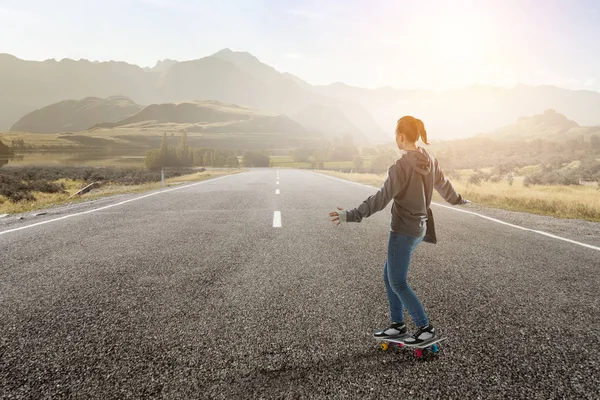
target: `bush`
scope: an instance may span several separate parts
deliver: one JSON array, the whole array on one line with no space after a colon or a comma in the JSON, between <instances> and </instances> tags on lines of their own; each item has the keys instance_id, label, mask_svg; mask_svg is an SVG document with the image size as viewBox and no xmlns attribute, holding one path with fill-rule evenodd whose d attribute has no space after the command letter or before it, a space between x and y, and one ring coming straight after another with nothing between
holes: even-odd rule
<instances>
[{"instance_id":1,"label":"bush","mask_svg":"<svg viewBox=\"0 0 600 400\"><path fill-rule=\"evenodd\" d=\"M384 172L388 170L390 166L391 166L395 163L396 159L395 155L391 152L383 152L373 159L371 169L372 167L373 172Z\"/></svg>"},{"instance_id":2,"label":"bush","mask_svg":"<svg viewBox=\"0 0 600 400\"><path fill-rule=\"evenodd\" d=\"M470 176L468 182L471 184L477 185L481 185L482 179L481 174L474 174Z\"/></svg>"},{"instance_id":3,"label":"bush","mask_svg":"<svg viewBox=\"0 0 600 400\"><path fill-rule=\"evenodd\" d=\"M6 145L0 141L0 167L1 167L7 164L9 160L14 154L10 148Z\"/></svg>"},{"instance_id":4,"label":"bush","mask_svg":"<svg viewBox=\"0 0 600 400\"><path fill-rule=\"evenodd\" d=\"M233 168L238 168L239 166L239 161L237 157L232 155L226 158L226 165Z\"/></svg>"},{"instance_id":5,"label":"bush","mask_svg":"<svg viewBox=\"0 0 600 400\"><path fill-rule=\"evenodd\" d=\"M461 181L461 176L459 172L453 169L447 173L447 175L451 180L456 181Z\"/></svg>"},{"instance_id":6,"label":"bush","mask_svg":"<svg viewBox=\"0 0 600 400\"><path fill-rule=\"evenodd\" d=\"M362 171L362 170L364 167L364 162L363 158L359 156L355 156L353 160L353 167L355 171Z\"/></svg>"},{"instance_id":7,"label":"bush","mask_svg":"<svg viewBox=\"0 0 600 400\"><path fill-rule=\"evenodd\" d=\"M150 170L157 170L161 168L162 166L162 161L160 155L160 150L151 150L147 152L145 159L145 163L146 167Z\"/></svg>"},{"instance_id":8,"label":"bush","mask_svg":"<svg viewBox=\"0 0 600 400\"><path fill-rule=\"evenodd\" d=\"M24 181L14 176L1 174L0 177L0 194L13 202L26 201L34 201L35 198L31 192L58 193L64 192L64 185L46 181Z\"/></svg>"},{"instance_id":9,"label":"bush","mask_svg":"<svg viewBox=\"0 0 600 400\"><path fill-rule=\"evenodd\" d=\"M31 201L36 200L32 192L55 193L63 193L65 189L64 184L55 182L60 179L80 180L87 184L97 181L122 185L137 185L147 183L160 182L161 176L160 171L148 171L141 169L127 168L123 169L109 168L77 167L8 167L0 169L0 194L13 202L24 200ZM181 168L176 170L171 169L165 170L165 177L169 178L197 172L191 169Z\"/></svg>"},{"instance_id":10,"label":"bush","mask_svg":"<svg viewBox=\"0 0 600 400\"><path fill-rule=\"evenodd\" d=\"M303 162L308 162L310 157L313 155L316 149L312 148L303 147L295 150L291 153L293 160L298 163Z\"/></svg>"},{"instance_id":11,"label":"bush","mask_svg":"<svg viewBox=\"0 0 600 400\"><path fill-rule=\"evenodd\" d=\"M329 153L327 159L330 161L351 161L354 157L358 155L359 151L356 147L347 145L339 146L329 150Z\"/></svg>"},{"instance_id":12,"label":"bush","mask_svg":"<svg viewBox=\"0 0 600 400\"><path fill-rule=\"evenodd\" d=\"M248 151L243 154L243 160L244 166L249 167L270 167L270 157L264 153L258 152Z\"/></svg>"},{"instance_id":13,"label":"bush","mask_svg":"<svg viewBox=\"0 0 600 400\"><path fill-rule=\"evenodd\" d=\"M525 178L524 185L579 185L580 172L578 169L572 170L552 170L546 169L542 171L531 175Z\"/></svg>"}]
</instances>

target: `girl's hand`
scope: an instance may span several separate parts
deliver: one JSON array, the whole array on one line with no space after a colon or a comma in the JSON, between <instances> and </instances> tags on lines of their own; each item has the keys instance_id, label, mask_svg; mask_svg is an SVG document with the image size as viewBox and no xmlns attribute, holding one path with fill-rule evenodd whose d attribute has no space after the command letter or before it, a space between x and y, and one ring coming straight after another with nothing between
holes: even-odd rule
<instances>
[{"instance_id":1,"label":"girl's hand","mask_svg":"<svg viewBox=\"0 0 600 400\"><path fill-rule=\"evenodd\" d=\"M343 208L337 207L339 211L334 211L329 213L330 218L331 217L330 221L334 223L336 225L340 225L341 222L347 222L346 219L346 211L343 210Z\"/></svg>"},{"instance_id":2,"label":"girl's hand","mask_svg":"<svg viewBox=\"0 0 600 400\"><path fill-rule=\"evenodd\" d=\"M461 196L460 197L460 203L459 201L458 205L464 205L471 204L472 202L472 201L465 199Z\"/></svg>"}]
</instances>

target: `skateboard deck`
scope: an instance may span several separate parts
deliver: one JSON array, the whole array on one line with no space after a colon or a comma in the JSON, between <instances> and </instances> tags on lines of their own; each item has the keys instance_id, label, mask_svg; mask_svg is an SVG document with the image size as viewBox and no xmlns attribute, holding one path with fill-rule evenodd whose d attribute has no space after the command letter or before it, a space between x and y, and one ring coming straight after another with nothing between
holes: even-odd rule
<instances>
[{"instance_id":1,"label":"skateboard deck","mask_svg":"<svg viewBox=\"0 0 600 400\"><path fill-rule=\"evenodd\" d=\"M407 344L402 341L410 336L410 334L406 334L398 337L392 338L380 338L374 337L375 340L382 342L380 346L383 351L387 351L390 346L396 346L402 348L412 348L415 356L418 358L421 358L423 354L423 350L430 348L433 353L436 354L439 352L440 347L438 343L447 339L447 337L439 337L434 340L423 343L417 344Z\"/></svg>"}]
</instances>

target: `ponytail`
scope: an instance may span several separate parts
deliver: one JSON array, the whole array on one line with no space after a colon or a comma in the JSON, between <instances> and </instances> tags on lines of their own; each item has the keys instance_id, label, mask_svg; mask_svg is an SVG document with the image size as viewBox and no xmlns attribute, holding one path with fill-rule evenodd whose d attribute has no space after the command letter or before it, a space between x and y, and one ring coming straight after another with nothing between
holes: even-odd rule
<instances>
[{"instance_id":1,"label":"ponytail","mask_svg":"<svg viewBox=\"0 0 600 400\"><path fill-rule=\"evenodd\" d=\"M422 140L424 144L429 145L428 141L427 140L427 133L425 129L424 124L421 119L416 119L417 129L417 131Z\"/></svg>"},{"instance_id":2,"label":"ponytail","mask_svg":"<svg viewBox=\"0 0 600 400\"><path fill-rule=\"evenodd\" d=\"M401 134L405 135L407 139L411 142L415 142L419 140L419 137L427 146L428 144L427 133L425 129L424 124L420 119L417 119L411 116L405 116L400 118L397 123L396 134Z\"/></svg>"}]
</instances>

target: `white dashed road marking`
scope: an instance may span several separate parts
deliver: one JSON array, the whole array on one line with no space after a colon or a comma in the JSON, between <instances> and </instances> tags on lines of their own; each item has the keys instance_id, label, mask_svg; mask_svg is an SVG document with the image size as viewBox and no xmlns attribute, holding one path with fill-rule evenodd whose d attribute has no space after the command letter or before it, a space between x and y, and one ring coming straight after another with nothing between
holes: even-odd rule
<instances>
[{"instance_id":1,"label":"white dashed road marking","mask_svg":"<svg viewBox=\"0 0 600 400\"><path fill-rule=\"evenodd\" d=\"M274 212L273 223L273 227L276 228L282 227L281 217L281 213L280 211L276 211Z\"/></svg>"}]
</instances>

